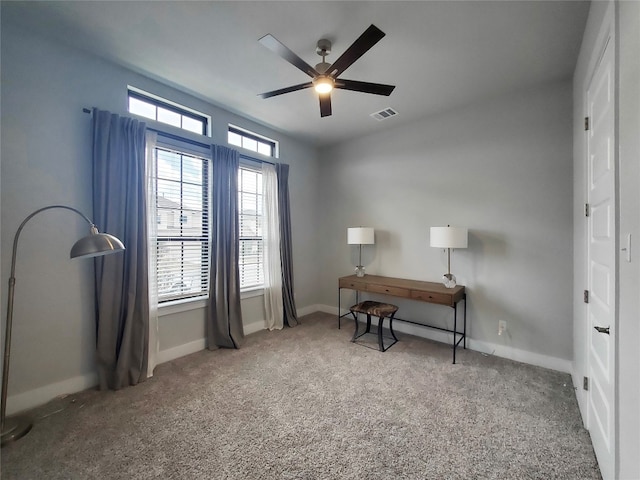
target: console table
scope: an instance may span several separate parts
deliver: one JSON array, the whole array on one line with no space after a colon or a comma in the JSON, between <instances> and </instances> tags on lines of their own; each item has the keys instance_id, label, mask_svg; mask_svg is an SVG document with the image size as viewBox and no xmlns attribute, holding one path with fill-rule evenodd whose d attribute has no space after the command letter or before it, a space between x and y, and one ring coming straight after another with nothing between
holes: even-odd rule
<instances>
[{"instance_id":1,"label":"console table","mask_svg":"<svg viewBox=\"0 0 640 480\"><path fill-rule=\"evenodd\" d=\"M366 274L363 278L352 275L339 278L338 297L338 325L340 329L341 319L350 313L341 314L341 290L345 289L376 294L382 294L412 300L451 307L454 312L454 322L452 330L409 320L394 318L397 320L443 331L453 334L452 348L453 352L453 361L455 365L456 355L456 349L461 342L466 350L466 296L465 287L460 285L450 289L440 283L428 282ZM462 332L457 331L458 303L464 299L463 322L463 328Z\"/></svg>"}]
</instances>

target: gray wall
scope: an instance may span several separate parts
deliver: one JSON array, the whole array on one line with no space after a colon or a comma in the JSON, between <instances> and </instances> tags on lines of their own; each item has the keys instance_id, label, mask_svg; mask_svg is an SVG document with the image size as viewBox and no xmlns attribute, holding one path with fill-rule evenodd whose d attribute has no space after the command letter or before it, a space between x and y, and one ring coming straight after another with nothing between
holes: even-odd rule
<instances>
[{"instance_id":1,"label":"gray wall","mask_svg":"<svg viewBox=\"0 0 640 480\"><path fill-rule=\"evenodd\" d=\"M81 108L94 106L117 113L126 113L127 85L132 85L211 115L213 119L213 143L225 144L227 123L232 123L280 141L280 162L289 163L295 286L298 308L316 304L316 222L317 150L285 135L237 116L192 96L77 50L54 43L8 25L2 24L2 169L1 173L2 237L2 312L6 309L6 282L9 272L13 236L20 222L31 212L42 206L58 203L76 207L92 216L90 118ZM22 233L19 251L9 392L11 397L28 391L39 390L42 399L62 389L77 389L90 386L94 370L95 326L93 316L92 261L69 261L68 253L75 240L87 232L83 221L66 211L53 211L34 218ZM205 312L201 309L167 316L160 318L160 346L164 350L203 339ZM254 324L264 319L258 298L246 299L245 324ZM9 411L19 408L10 398ZM38 242L38 237L47 237L47 243Z\"/></svg>"},{"instance_id":2,"label":"gray wall","mask_svg":"<svg viewBox=\"0 0 640 480\"><path fill-rule=\"evenodd\" d=\"M449 224L469 227L469 248L452 253L452 271L468 289L470 335L478 348L517 358L523 351L551 359L547 364L567 366L572 356L571 294L572 290L572 209L571 83L567 80L477 103L468 107L410 124L402 124L375 135L360 138L321 152L321 217L326 240L322 245L322 302L335 307L338 276L350 274L357 261L356 247L346 245L346 229L351 226L366 225L376 229L376 245L364 247L364 263L369 273L437 282L446 270L446 257L442 250L429 247L429 227ZM448 309L401 301L398 316L442 325L452 316ZM507 320L507 335L497 336L498 320ZM401 121L401 115L387 122Z\"/></svg>"}]
</instances>

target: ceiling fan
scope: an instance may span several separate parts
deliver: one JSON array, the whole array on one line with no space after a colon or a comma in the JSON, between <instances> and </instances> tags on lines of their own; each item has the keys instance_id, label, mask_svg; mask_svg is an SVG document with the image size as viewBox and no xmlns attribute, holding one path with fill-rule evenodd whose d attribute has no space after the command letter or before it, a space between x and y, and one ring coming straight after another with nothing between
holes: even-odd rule
<instances>
[{"instance_id":1,"label":"ceiling fan","mask_svg":"<svg viewBox=\"0 0 640 480\"><path fill-rule=\"evenodd\" d=\"M335 88L387 96L394 90L395 86L389 85L349 80L338 78L343 72L386 35L377 26L372 25L332 64L326 63L325 58L331 51L331 42L325 38L318 41L316 51L322 58L322 62L312 67L269 33L259 40L260 43L274 52L312 78L311 82L296 85L260 94L264 99L279 95L313 87L319 95L321 118L332 115L331 102L331 91Z\"/></svg>"}]
</instances>

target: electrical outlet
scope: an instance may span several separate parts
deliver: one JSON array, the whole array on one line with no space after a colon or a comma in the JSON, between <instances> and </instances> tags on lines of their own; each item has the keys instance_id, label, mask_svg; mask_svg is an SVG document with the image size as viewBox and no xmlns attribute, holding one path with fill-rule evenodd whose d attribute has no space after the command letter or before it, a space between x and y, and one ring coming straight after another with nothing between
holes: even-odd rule
<instances>
[{"instance_id":1,"label":"electrical outlet","mask_svg":"<svg viewBox=\"0 0 640 480\"><path fill-rule=\"evenodd\" d=\"M498 335L501 335L506 331L507 327L507 322L504 320L500 320L498 324Z\"/></svg>"}]
</instances>

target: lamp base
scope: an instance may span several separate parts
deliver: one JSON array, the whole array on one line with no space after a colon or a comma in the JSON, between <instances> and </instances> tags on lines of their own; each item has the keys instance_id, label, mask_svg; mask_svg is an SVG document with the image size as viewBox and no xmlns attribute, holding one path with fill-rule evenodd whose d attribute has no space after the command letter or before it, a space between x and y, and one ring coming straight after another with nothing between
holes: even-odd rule
<instances>
[{"instance_id":1,"label":"lamp base","mask_svg":"<svg viewBox=\"0 0 640 480\"><path fill-rule=\"evenodd\" d=\"M355 269L356 276L359 277L364 277L365 275L365 267L363 266L357 266Z\"/></svg>"},{"instance_id":2,"label":"lamp base","mask_svg":"<svg viewBox=\"0 0 640 480\"><path fill-rule=\"evenodd\" d=\"M453 274L449 273L443 275L442 280L443 285L448 288L453 288L457 285L456 282L456 278Z\"/></svg>"},{"instance_id":3,"label":"lamp base","mask_svg":"<svg viewBox=\"0 0 640 480\"><path fill-rule=\"evenodd\" d=\"M1 446L4 446L9 443L18 440L27 434L31 429L33 425L31 419L25 416L17 416L10 418L6 418L4 424L1 435Z\"/></svg>"}]
</instances>

